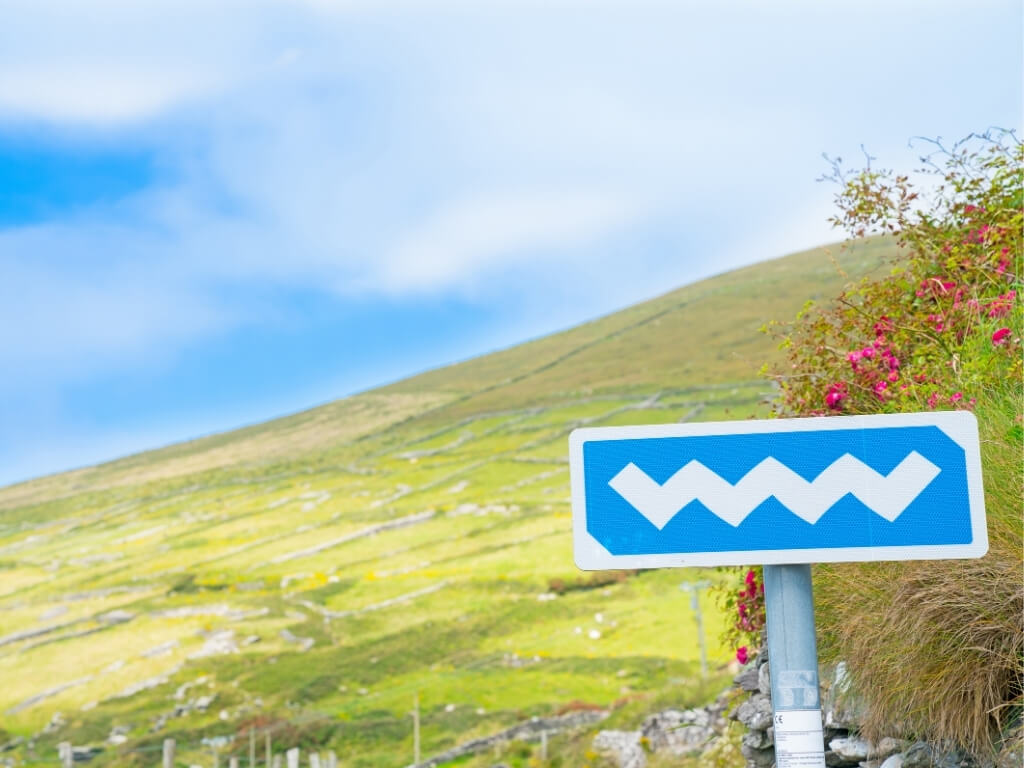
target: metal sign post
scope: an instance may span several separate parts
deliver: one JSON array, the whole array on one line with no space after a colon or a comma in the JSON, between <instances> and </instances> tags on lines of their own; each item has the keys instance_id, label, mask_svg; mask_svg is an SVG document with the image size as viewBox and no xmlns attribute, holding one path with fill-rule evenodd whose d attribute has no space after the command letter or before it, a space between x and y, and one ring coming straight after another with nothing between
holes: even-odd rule
<instances>
[{"instance_id":1,"label":"metal sign post","mask_svg":"<svg viewBox=\"0 0 1024 768\"><path fill-rule=\"evenodd\" d=\"M810 563L982 557L988 548L977 424L972 413L960 411L884 415L576 429L570 437L574 557L583 570L763 564L777 764L779 768L824 768L822 730Z\"/></svg>"},{"instance_id":2,"label":"metal sign post","mask_svg":"<svg viewBox=\"0 0 1024 768\"><path fill-rule=\"evenodd\" d=\"M765 565L764 571L768 656L770 665L775 749L777 768L825 768L810 564L793 565Z\"/></svg>"}]
</instances>

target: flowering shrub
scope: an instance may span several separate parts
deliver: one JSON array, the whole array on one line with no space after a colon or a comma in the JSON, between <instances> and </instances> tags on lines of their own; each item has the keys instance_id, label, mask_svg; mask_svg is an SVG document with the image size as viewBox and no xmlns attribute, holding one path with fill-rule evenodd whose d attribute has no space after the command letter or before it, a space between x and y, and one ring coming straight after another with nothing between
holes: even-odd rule
<instances>
[{"instance_id":1,"label":"flowering shrub","mask_svg":"<svg viewBox=\"0 0 1024 768\"><path fill-rule=\"evenodd\" d=\"M847 230L853 240L879 235L894 238L902 255L886 277L870 277L844 291L831 305L807 305L793 324L770 324L779 335L787 358L785 368L764 371L778 383L780 392L773 414L782 417L885 413L947 409L975 409L992 390L1020 392L1022 377L1021 335L1022 195L1021 178L1024 150L1011 131L972 136L948 149L936 141L916 178L870 167L849 174L836 159L827 178L839 184L833 224ZM747 579L740 598L725 601L738 618L728 635L743 662L763 623L763 590L747 596L751 582Z\"/></svg>"},{"instance_id":2,"label":"flowering shrub","mask_svg":"<svg viewBox=\"0 0 1024 768\"><path fill-rule=\"evenodd\" d=\"M836 160L829 178L839 183L837 224L857 239L878 234L895 239L902 254L887 276L864 279L827 305L806 307L794 323L780 328L787 365L770 373L780 387L774 415L789 417L959 409L977 410L981 432L990 550L981 560L822 565L814 569L819 639L825 658L846 660L852 680L867 708L863 732L871 739L890 732L894 724L909 734L954 743L981 752L991 749L1024 702L1024 592L1020 588L1021 541L1021 440L1024 435L1021 286L1024 227L1024 148L1011 131L972 136L948 149L936 142L915 178L869 167L849 175Z\"/></svg>"},{"instance_id":3,"label":"flowering shrub","mask_svg":"<svg viewBox=\"0 0 1024 768\"><path fill-rule=\"evenodd\" d=\"M726 630L727 640L736 650L736 660L741 664L746 664L755 653L760 641L760 634L765 625L764 587L762 569L758 567L745 569L742 588L720 592L720 603L726 615L733 618Z\"/></svg>"},{"instance_id":4,"label":"flowering shrub","mask_svg":"<svg viewBox=\"0 0 1024 768\"><path fill-rule=\"evenodd\" d=\"M835 161L831 178L843 185L836 199L841 211L832 222L847 229L855 239L880 232L894 237L906 255L887 277L869 278L841 295L832 306L807 308L782 339L790 366L773 374L781 389L776 414L790 416L895 412L974 407L986 386L996 377L1021 377L1021 312L1020 291L1022 235L1021 190L1022 147L1011 134L973 138L947 151L939 146L922 172L938 181L926 200L907 176L867 168L851 177ZM933 163L936 153L945 161L941 168Z\"/></svg>"}]
</instances>

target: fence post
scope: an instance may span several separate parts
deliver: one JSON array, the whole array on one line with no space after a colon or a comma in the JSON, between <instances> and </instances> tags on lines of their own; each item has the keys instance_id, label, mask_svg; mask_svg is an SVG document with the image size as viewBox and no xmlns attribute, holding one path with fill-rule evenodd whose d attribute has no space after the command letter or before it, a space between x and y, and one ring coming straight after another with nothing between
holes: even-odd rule
<instances>
[{"instance_id":1,"label":"fence post","mask_svg":"<svg viewBox=\"0 0 1024 768\"><path fill-rule=\"evenodd\" d=\"M169 738L164 740L163 744L162 759L162 768L174 768L175 758L175 740Z\"/></svg>"},{"instance_id":2,"label":"fence post","mask_svg":"<svg viewBox=\"0 0 1024 768\"><path fill-rule=\"evenodd\" d=\"M414 698L413 722L414 726L414 765L419 765L421 754L420 745L420 724L419 697L417 692Z\"/></svg>"},{"instance_id":3,"label":"fence post","mask_svg":"<svg viewBox=\"0 0 1024 768\"><path fill-rule=\"evenodd\" d=\"M281 754L274 754L272 760L272 768L282 768L282 762L283 762Z\"/></svg>"},{"instance_id":4,"label":"fence post","mask_svg":"<svg viewBox=\"0 0 1024 768\"><path fill-rule=\"evenodd\" d=\"M229 759L229 768L239 768L239 758L236 756L231 756Z\"/></svg>"},{"instance_id":5,"label":"fence post","mask_svg":"<svg viewBox=\"0 0 1024 768\"><path fill-rule=\"evenodd\" d=\"M63 741L58 744L58 754L61 761L62 768L71 768L73 764L73 752L71 742Z\"/></svg>"},{"instance_id":6,"label":"fence post","mask_svg":"<svg viewBox=\"0 0 1024 768\"><path fill-rule=\"evenodd\" d=\"M541 759L546 762L548 758L548 734L546 730L541 732Z\"/></svg>"},{"instance_id":7,"label":"fence post","mask_svg":"<svg viewBox=\"0 0 1024 768\"><path fill-rule=\"evenodd\" d=\"M255 756L256 752L255 739L255 732L254 727L250 724L249 733L249 768L255 768L256 757Z\"/></svg>"},{"instance_id":8,"label":"fence post","mask_svg":"<svg viewBox=\"0 0 1024 768\"><path fill-rule=\"evenodd\" d=\"M321 764L319 754L315 752L311 752L309 756L309 768L321 768Z\"/></svg>"},{"instance_id":9,"label":"fence post","mask_svg":"<svg viewBox=\"0 0 1024 768\"><path fill-rule=\"evenodd\" d=\"M286 751L287 764L287 768L300 768L300 752L299 748L293 748Z\"/></svg>"},{"instance_id":10,"label":"fence post","mask_svg":"<svg viewBox=\"0 0 1024 768\"><path fill-rule=\"evenodd\" d=\"M272 749L271 734L269 730L265 732L265 768L271 768L272 764Z\"/></svg>"},{"instance_id":11,"label":"fence post","mask_svg":"<svg viewBox=\"0 0 1024 768\"><path fill-rule=\"evenodd\" d=\"M327 768L338 768L338 763L336 754L333 750L329 750L327 754Z\"/></svg>"}]
</instances>

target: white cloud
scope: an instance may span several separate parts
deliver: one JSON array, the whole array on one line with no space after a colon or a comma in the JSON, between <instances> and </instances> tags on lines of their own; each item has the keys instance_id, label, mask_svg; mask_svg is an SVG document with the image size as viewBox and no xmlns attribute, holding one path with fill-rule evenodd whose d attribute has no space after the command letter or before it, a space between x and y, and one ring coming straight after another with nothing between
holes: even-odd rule
<instances>
[{"instance_id":1,"label":"white cloud","mask_svg":"<svg viewBox=\"0 0 1024 768\"><path fill-rule=\"evenodd\" d=\"M631 221L636 214L633 203L583 190L558 193L553 190L542 189L501 196L480 197L447 205L406 236L382 262L383 270L377 278L392 291L429 290L474 283L509 261L522 265L523 259L567 258L574 250L616 230Z\"/></svg>"},{"instance_id":2,"label":"white cloud","mask_svg":"<svg viewBox=\"0 0 1024 768\"><path fill-rule=\"evenodd\" d=\"M4 66L0 73L0 103L5 111L20 116L38 117L53 121L123 122L157 115L192 99L212 94L220 84L208 75L169 68L146 71L130 69L127 65L109 62L80 69L69 60L66 67L19 67L15 65Z\"/></svg>"},{"instance_id":3,"label":"white cloud","mask_svg":"<svg viewBox=\"0 0 1024 768\"><path fill-rule=\"evenodd\" d=\"M282 53L273 29L276 19L275 4L262 1L220 0L216 3L199 0L149 0L144 3L110 0L68 3L57 0L9 0L4 4L3 23L0 27L0 115L37 120L102 124L149 119L224 91L235 84L267 70Z\"/></svg>"}]
</instances>

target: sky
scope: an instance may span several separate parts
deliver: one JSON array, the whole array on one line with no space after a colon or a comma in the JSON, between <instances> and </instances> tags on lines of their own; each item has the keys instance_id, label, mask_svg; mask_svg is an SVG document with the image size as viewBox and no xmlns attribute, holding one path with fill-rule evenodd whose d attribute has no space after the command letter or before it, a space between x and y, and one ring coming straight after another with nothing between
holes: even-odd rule
<instances>
[{"instance_id":1,"label":"sky","mask_svg":"<svg viewBox=\"0 0 1024 768\"><path fill-rule=\"evenodd\" d=\"M563 0L339 0L5 0L0 55L0 485L282 415L577 324L714 273L843 238L828 223L835 188L815 180L827 170L822 152L859 163L862 145L885 166L912 169L920 152L907 144L915 136L955 138L996 125L1021 130L1022 5L1018 2L722 2Z\"/></svg>"}]
</instances>

